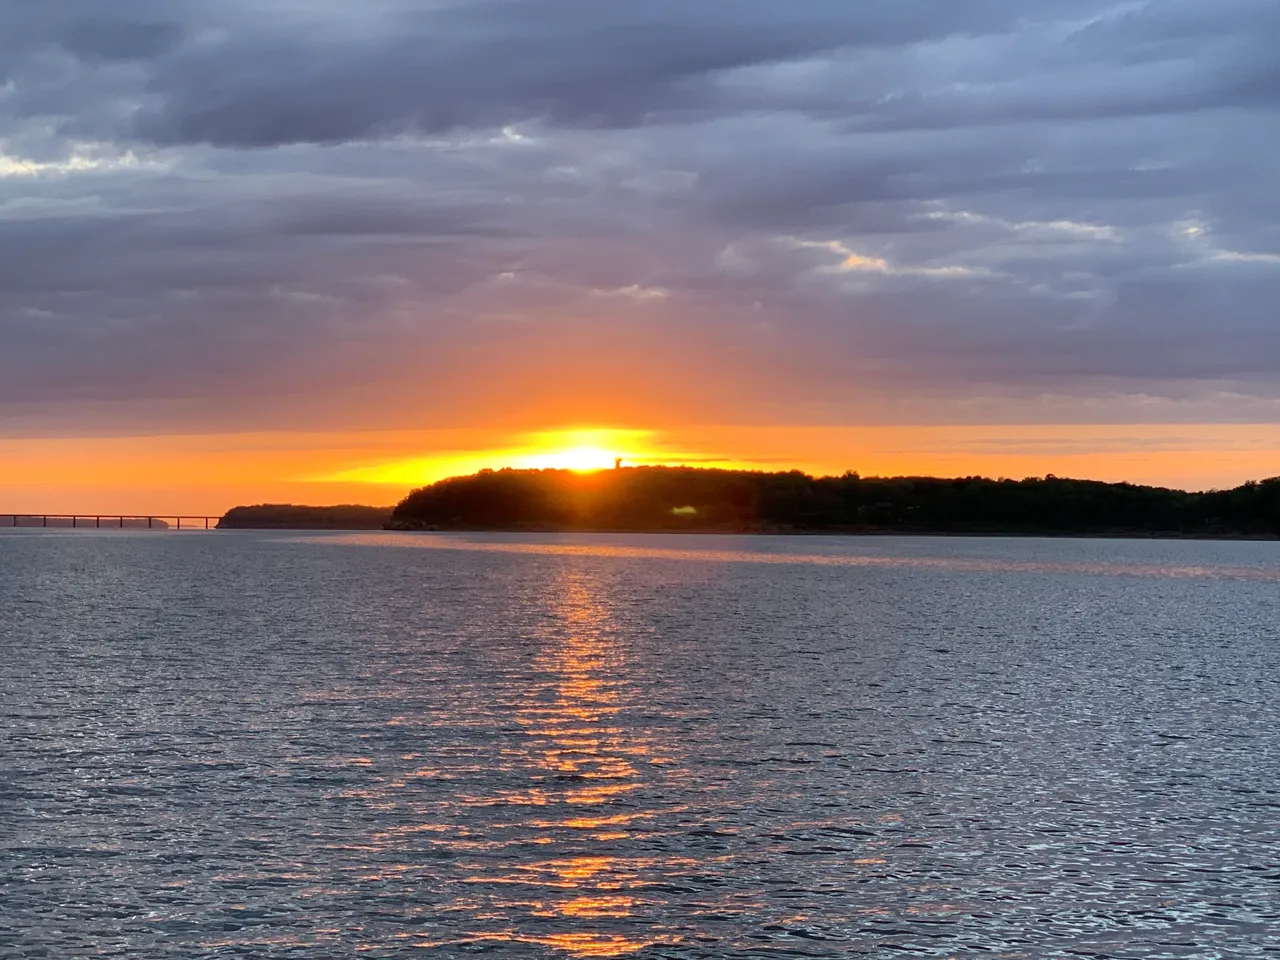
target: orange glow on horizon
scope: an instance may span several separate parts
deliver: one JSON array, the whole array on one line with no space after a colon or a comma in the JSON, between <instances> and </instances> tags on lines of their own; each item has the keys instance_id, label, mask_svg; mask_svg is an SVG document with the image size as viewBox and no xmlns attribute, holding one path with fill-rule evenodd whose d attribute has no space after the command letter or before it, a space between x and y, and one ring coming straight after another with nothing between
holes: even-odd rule
<instances>
[{"instance_id":1,"label":"orange glow on horizon","mask_svg":"<svg viewBox=\"0 0 1280 960\"><path fill-rule=\"evenodd\" d=\"M1258 424L948 425L823 426L809 425L714 425L661 428L609 427L569 428L524 434L477 428L354 432L297 432L117 437L0 439L0 511L24 513L98 513L219 515L237 504L272 503L394 505L414 487L487 468L611 469L617 457L627 466L654 464L766 470L798 469L820 475L856 470L864 476L906 475L1019 477L1053 475L1199 489L1232 487L1248 480L1280 475L1280 424Z\"/></svg>"},{"instance_id":2,"label":"orange glow on horizon","mask_svg":"<svg viewBox=\"0 0 1280 960\"><path fill-rule=\"evenodd\" d=\"M417 457L341 470L310 479L320 482L362 483L406 488L425 485L448 477L473 474L483 469L559 469L585 473L611 469L620 461L629 466L686 464L704 459L697 454L664 451L657 445L655 431L612 428L581 428L523 434L516 445L491 450L447 451L428 457ZM714 466L749 469L748 463L717 458Z\"/></svg>"}]
</instances>

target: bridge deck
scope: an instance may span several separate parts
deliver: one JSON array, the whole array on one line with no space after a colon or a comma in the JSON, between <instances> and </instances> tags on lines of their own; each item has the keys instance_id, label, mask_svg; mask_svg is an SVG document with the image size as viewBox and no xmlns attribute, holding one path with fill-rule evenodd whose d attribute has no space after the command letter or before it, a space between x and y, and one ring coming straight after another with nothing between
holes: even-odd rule
<instances>
[{"instance_id":1,"label":"bridge deck","mask_svg":"<svg viewBox=\"0 0 1280 960\"><path fill-rule=\"evenodd\" d=\"M0 513L0 527L56 527L76 529L81 528L109 529L113 528L126 529L168 529L184 529L214 529L221 518L215 516L181 515L64 514L20 513Z\"/></svg>"}]
</instances>

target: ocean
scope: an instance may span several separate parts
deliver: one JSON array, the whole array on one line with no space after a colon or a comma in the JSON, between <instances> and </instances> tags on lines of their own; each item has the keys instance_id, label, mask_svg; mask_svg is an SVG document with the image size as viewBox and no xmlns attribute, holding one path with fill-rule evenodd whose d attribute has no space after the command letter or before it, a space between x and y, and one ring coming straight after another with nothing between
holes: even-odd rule
<instances>
[{"instance_id":1,"label":"ocean","mask_svg":"<svg viewBox=\"0 0 1280 960\"><path fill-rule=\"evenodd\" d=\"M879 537L376 534L0 530L0 957L789 957L1218 958L1280 956L1280 543Z\"/></svg>"}]
</instances>

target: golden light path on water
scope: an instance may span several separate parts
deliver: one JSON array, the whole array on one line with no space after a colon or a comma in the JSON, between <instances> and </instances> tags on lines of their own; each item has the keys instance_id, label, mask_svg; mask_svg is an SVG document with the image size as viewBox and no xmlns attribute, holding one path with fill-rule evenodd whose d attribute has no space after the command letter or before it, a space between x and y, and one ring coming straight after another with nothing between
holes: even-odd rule
<instances>
[{"instance_id":1,"label":"golden light path on water","mask_svg":"<svg viewBox=\"0 0 1280 960\"><path fill-rule=\"evenodd\" d=\"M625 686L610 676L610 662L623 655L610 639L608 607L581 571L565 571L552 606L558 618L545 633L537 674L545 679L527 687L516 719L522 734L503 750L502 765L523 770L534 786L527 793L511 792L495 797L465 797L464 806L498 804L524 806L533 843L552 847L566 830L577 832L590 841L614 843L627 840L629 826L652 815L654 811L639 809L608 816L601 809L640 788L640 766L671 762L642 733L619 726L613 721L624 705ZM517 864L511 869L477 873L466 880L482 887L509 887L511 895L492 897L487 907L508 916L519 914L574 921L572 930L534 934L516 928L475 934L475 938L540 944L582 957L611 957L629 954L651 945L676 942L662 937L639 941L612 932L583 930L584 919L629 918L642 901L635 895L642 869L659 867L651 860L625 856L585 854Z\"/></svg>"},{"instance_id":2,"label":"golden light path on water","mask_svg":"<svg viewBox=\"0 0 1280 960\"><path fill-rule=\"evenodd\" d=\"M644 940L608 927L610 921L624 922L650 904L643 892L653 879L695 866L688 858L660 858L626 849L635 827L673 810L668 806L659 811L629 798L641 790L652 767L674 774L675 759L645 729L616 722L620 711L634 707L631 685L617 679L619 662L627 655L615 641L608 604L598 593L600 585L577 570L565 569L536 604L546 608L536 638L539 647L531 669L508 688L515 696L492 705L497 714L509 710L514 722L477 785L491 789L472 792L466 786L434 805L441 819L390 829L371 838L374 850L402 849L406 835L425 835L464 874L449 885L458 892L435 912L440 916L460 918L448 937L403 933L398 937L419 950L445 950L489 942L541 946L573 957L621 957L651 946L678 944L682 937L656 932ZM360 794L374 808L397 804L393 796L414 782L439 776L445 771L429 766ZM392 723L432 732L435 716L397 717ZM531 856L532 848L546 849L546 857Z\"/></svg>"}]
</instances>

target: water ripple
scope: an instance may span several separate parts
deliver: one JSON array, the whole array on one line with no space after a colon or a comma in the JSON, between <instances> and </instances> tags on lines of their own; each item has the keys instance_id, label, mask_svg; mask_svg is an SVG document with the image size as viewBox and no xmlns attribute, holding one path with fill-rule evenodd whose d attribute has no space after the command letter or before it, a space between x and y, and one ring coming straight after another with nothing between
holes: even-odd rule
<instances>
[{"instance_id":1,"label":"water ripple","mask_svg":"<svg viewBox=\"0 0 1280 960\"><path fill-rule=\"evenodd\" d=\"M903 956L1198 958L1280 955L1280 609L1274 544L683 538L143 536L0 536L0 911L0 957L512 956L697 958Z\"/></svg>"}]
</instances>

